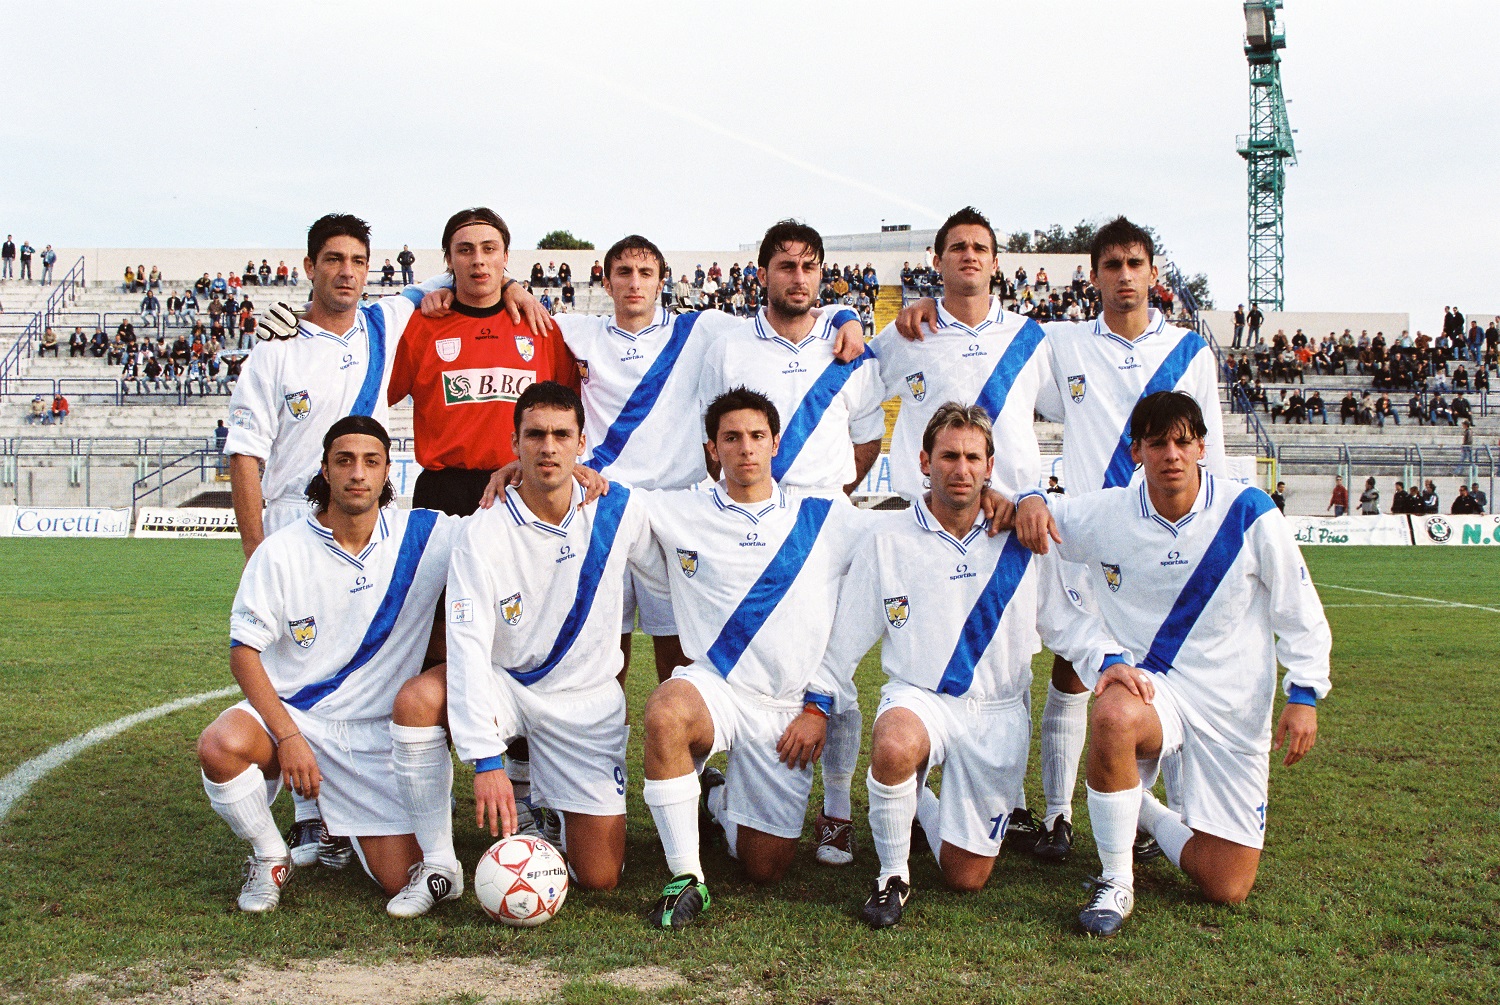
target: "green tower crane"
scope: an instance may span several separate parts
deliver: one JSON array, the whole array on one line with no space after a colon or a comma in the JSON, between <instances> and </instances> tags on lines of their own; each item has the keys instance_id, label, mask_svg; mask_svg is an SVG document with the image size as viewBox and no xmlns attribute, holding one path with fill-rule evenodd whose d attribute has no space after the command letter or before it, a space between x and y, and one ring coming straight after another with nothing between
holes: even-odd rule
<instances>
[{"instance_id":1,"label":"green tower crane","mask_svg":"<svg viewBox=\"0 0 1500 1005\"><path fill-rule=\"evenodd\" d=\"M1245 51L1250 73L1250 132L1238 138L1238 151L1247 161L1248 201L1248 302L1258 303L1263 311L1284 309L1284 226L1283 203L1286 167L1296 163L1296 153L1281 84L1279 51L1285 47L1285 33L1276 26L1276 11L1283 6L1282 0L1246 0L1243 5L1246 24Z\"/></svg>"}]
</instances>

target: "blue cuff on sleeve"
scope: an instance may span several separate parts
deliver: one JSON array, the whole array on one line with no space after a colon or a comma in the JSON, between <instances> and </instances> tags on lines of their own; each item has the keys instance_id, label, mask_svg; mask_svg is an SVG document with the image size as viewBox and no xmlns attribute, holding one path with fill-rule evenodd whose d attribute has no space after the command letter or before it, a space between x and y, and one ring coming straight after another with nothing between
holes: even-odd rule
<instances>
[{"instance_id":1,"label":"blue cuff on sleeve","mask_svg":"<svg viewBox=\"0 0 1500 1005\"><path fill-rule=\"evenodd\" d=\"M851 321L858 321L858 314L845 306L836 311L831 321L830 327L835 331Z\"/></svg>"},{"instance_id":2,"label":"blue cuff on sleeve","mask_svg":"<svg viewBox=\"0 0 1500 1005\"><path fill-rule=\"evenodd\" d=\"M1022 501L1031 496L1040 496L1046 503L1046 494L1041 490L1036 488L1032 488L1018 495L1014 501L1014 505L1018 506Z\"/></svg>"},{"instance_id":3,"label":"blue cuff on sleeve","mask_svg":"<svg viewBox=\"0 0 1500 1005\"><path fill-rule=\"evenodd\" d=\"M231 649L238 647L245 646L246 644L238 640L231 638L230 645Z\"/></svg>"},{"instance_id":4,"label":"blue cuff on sleeve","mask_svg":"<svg viewBox=\"0 0 1500 1005\"><path fill-rule=\"evenodd\" d=\"M1121 654L1116 653L1108 655L1103 660L1100 670L1101 673L1114 665L1122 664L1129 665L1129 661Z\"/></svg>"},{"instance_id":5,"label":"blue cuff on sleeve","mask_svg":"<svg viewBox=\"0 0 1500 1005\"><path fill-rule=\"evenodd\" d=\"M1287 700L1288 704L1298 704L1316 707L1318 702L1315 690L1310 687L1294 684L1290 686Z\"/></svg>"},{"instance_id":6,"label":"blue cuff on sleeve","mask_svg":"<svg viewBox=\"0 0 1500 1005\"><path fill-rule=\"evenodd\" d=\"M503 754L479 759L475 763L475 772L479 773L502 769L504 765L504 758Z\"/></svg>"},{"instance_id":7,"label":"blue cuff on sleeve","mask_svg":"<svg viewBox=\"0 0 1500 1005\"><path fill-rule=\"evenodd\" d=\"M833 700L831 696L817 693L809 691L805 693L803 700L804 704L810 704L815 706L822 710L826 715L831 715L833 708Z\"/></svg>"}]
</instances>

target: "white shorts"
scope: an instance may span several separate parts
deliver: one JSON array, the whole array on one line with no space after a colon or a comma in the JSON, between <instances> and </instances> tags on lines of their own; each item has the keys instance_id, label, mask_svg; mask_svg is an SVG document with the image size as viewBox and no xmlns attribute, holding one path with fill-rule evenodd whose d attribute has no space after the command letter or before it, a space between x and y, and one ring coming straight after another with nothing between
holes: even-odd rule
<instances>
[{"instance_id":1,"label":"white shorts","mask_svg":"<svg viewBox=\"0 0 1500 1005\"><path fill-rule=\"evenodd\" d=\"M794 769L781 762L775 748L789 725L802 712L803 702L781 700L736 689L714 670L696 665L678 668L672 676L696 687L708 708L714 725L713 749L695 765L700 771L707 758L721 751L729 751L724 812L734 823L777 837L797 840L802 832L813 781L812 767Z\"/></svg>"},{"instance_id":2,"label":"white shorts","mask_svg":"<svg viewBox=\"0 0 1500 1005\"><path fill-rule=\"evenodd\" d=\"M1001 701L988 701L937 694L893 678L883 685L876 720L890 708L903 708L918 716L926 729L931 750L927 768L943 765L940 799L940 833L943 841L978 856L997 856L1012 812L1021 802L1030 746L1030 717L1021 695Z\"/></svg>"},{"instance_id":3,"label":"white shorts","mask_svg":"<svg viewBox=\"0 0 1500 1005\"><path fill-rule=\"evenodd\" d=\"M673 636L679 635L670 599L657 598L633 572L628 566L625 570L623 619L621 634L631 634L639 615L640 631L652 637Z\"/></svg>"},{"instance_id":4,"label":"white shorts","mask_svg":"<svg viewBox=\"0 0 1500 1005\"><path fill-rule=\"evenodd\" d=\"M263 532L267 536L306 518L312 511L310 503L304 499L289 498L268 504L263 513Z\"/></svg>"},{"instance_id":5,"label":"white shorts","mask_svg":"<svg viewBox=\"0 0 1500 1005\"><path fill-rule=\"evenodd\" d=\"M1174 694L1169 674L1152 674L1155 691L1153 706L1161 723L1163 738L1161 759L1174 759L1178 768L1177 791L1169 794L1187 826L1238 844L1259 849L1263 847L1268 799L1269 758L1266 753L1233 750L1215 738L1215 732L1196 717L1191 707Z\"/></svg>"},{"instance_id":6,"label":"white shorts","mask_svg":"<svg viewBox=\"0 0 1500 1005\"><path fill-rule=\"evenodd\" d=\"M391 717L354 720L332 720L314 716L290 706L284 707L312 749L322 777L317 803L330 833L339 836L382 836L414 833L414 828L398 790L392 756ZM249 713L270 734L262 718L247 699L232 707Z\"/></svg>"},{"instance_id":7,"label":"white shorts","mask_svg":"<svg viewBox=\"0 0 1500 1005\"><path fill-rule=\"evenodd\" d=\"M507 674L499 674L499 697L513 716L511 723L501 723L503 735L528 738L532 801L557 811L616 817L626 812L626 751L629 732L624 691L614 679L588 691L537 692L518 683Z\"/></svg>"}]
</instances>

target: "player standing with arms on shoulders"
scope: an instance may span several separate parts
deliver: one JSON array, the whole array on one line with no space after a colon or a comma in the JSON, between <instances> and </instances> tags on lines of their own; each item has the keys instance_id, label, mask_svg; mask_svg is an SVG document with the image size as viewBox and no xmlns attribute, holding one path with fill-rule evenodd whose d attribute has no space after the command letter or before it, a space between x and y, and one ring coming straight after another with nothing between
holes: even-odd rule
<instances>
[{"instance_id":1,"label":"player standing with arms on shoulders","mask_svg":"<svg viewBox=\"0 0 1500 1005\"><path fill-rule=\"evenodd\" d=\"M1047 529L1063 558L1086 565L1102 615L1120 643L1141 656L1140 667L1111 666L1096 680L1087 772L1089 815L1103 868L1078 921L1085 934L1114 936L1134 906L1131 842L1139 821L1212 902L1240 903L1253 886L1264 841L1277 662L1288 668L1282 685L1287 697L1273 741L1277 750L1291 741L1284 763L1293 765L1313 747L1317 729L1316 703L1329 693L1330 630L1289 524L1264 491L1216 477L1202 468L1207 427L1197 401L1183 392L1161 391L1145 396L1130 415L1132 460L1144 470L1140 482L1071 499L1050 496ZM1180 759L1179 812L1159 804L1144 783L1166 755Z\"/></svg>"},{"instance_id":2,"label":"player standing with arms on shoulders","mask_svg":"<svg viewBox=\"0 0 1500 1005\"><path fill-rule=\"evenodd\" d=\"M812 785L812 767L824 745L827 719L850 682L828 678L817 664L832 629L838 584L870 518L850 505L783 492L770 473L782 429L776 406L759 393L738 387L711 401L705 419L713 457L724 474L712 491L642 492L655 537L667 559L667 573L684 649L693 662L655 689L645 709L645 799L655 822L672 877L650 915L652 925L672 930L691 924L710 902L700 857L699 799L706 785L705 808L723 828L729 850L756 884L779 882L795 857ZM727 778L702 766L714 753L729 751Z\"/></svg>"},{"instance_id":3,"label":"player standing with arms on shoulders","mask_svg":"<svg viewBox=\"0 0 1500 1005\"><path fill-rule=\"evenodd\" d=\"M785 421L771 465L771 478L783 489L849 506L847 493L861 481L879 455L885 424L879 368L868 348L848 363L835 356L835 336L843 325L859 326L857 315L845 307L814 315L825 255L821 237L815 229L790 219L769 227L758 250L759 276L765 290L765 307L739 331L712 344L704 364L701 393L704 405L740 385L767 395ZM861 743L862 721L852 677L829 723L823 762L824 804L815 822L816 859L826 865L846 865L853 861L851 785Z\"/></svg>"},{"instance_id":4,"label":"player standing with arms on shoulders","mask_svg":"<svg viewBox=\"0 0 1500 1005\"><path fill-rule=\"evenodd\" d=\"M624 864L627 724L624 693L616 679L622 658L615 641L628 565L649 566L659 582L662 564L643 508L630 490L621 485L587 505L572 472L585 446L582 405L575 392L552 381L528 385L514 406L515 442L523 476L498 505L469 518L453 555L447 589L448 662L407 683L396 702L393 730L397 776L423 852L423 869L387 909L397 917L419 916L463 883L451 836L449 731L460 759L475 764L476 820L496 837L517 830L516 796L502 767L502 754L516 736L531 741L533 801L563 815L562 840L574 881L589 889L614 889Z\"/></svg>"},{"instance_id":5,"label":"player standing with arms on shoulders","mask_svg":"<svg viewBox=\"0 0 1500 1005\"><path fill-rule=\"evenodd\" d=\"M881 868L860 917L875 929L897 924L910 894L909 860L913 818L919 819L948 884L957 891L976 892L987 883L1011 816L1020 804L1030 746L1030 666L1038 626L1046 644L1092 668L1130 661L1098 622L1056 591L1045 567L1057 558L1034 555L1010 534L986 537L980 503L995 460L989 415L982 407L948 402L936 408L923 433L920 466L932 489L905 513L886 514L863 544L841 586L834 631L824 660L825 676L846 676L877 640L887 676L874 728L868 786L872 832ZM943 770L941 799L925 785L926 773L939 764Z\"/></svg>"},{"instance_id":6,"label":"player standing with arms on shoulders","mask_svg":"<svg viewBox=\"0 0 1500 1005\"><path fill-rule=\"evenodd\" d=\"M329 832L351 839L366 870L389 895L401 889L420 853L391 771L390 715L398 689L419 671L435 640L432 611L442 590L459 521L430 511L388 507L395 493L389 481L389 437L376 419L353 415L336 421L325 435L322 469L306 491L317 511L267 538L247 562L231 614L230 666L247 699L220 715L200 736L198 750L206 793L214 809L252 849L238 903L243 912L274 910L294 866L292 852L277 831L269 806L283 781L307 799L320 802Z\"/></svg>"}]
</instances>

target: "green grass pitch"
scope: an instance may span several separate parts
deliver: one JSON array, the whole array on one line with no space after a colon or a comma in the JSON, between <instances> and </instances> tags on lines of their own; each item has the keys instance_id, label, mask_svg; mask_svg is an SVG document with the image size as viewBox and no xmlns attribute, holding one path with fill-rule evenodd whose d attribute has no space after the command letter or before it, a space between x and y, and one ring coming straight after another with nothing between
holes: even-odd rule
<instances>
[{"instance_id":1,"label":"green grass pitch","mask_svg":"<svg viewBox=\"0 0 1500 1005\"><path fill-rule=\"evenodd\" d=\"M667 877L653 828L640 798L639 732L633 737L627 870L620 889L606 896L574 892L556 921L537 930L515 931L485 921L471 897L413 922L394 922L359 870L299 872L273 916L243 917L232 909L244 850L206 805L193 755L194 738L227 701L176 712L100 744L42 780L0 826L0 999L43 1002L96 1000L64 979L83 972L105 975L112 993L127 997L254 961L273 966L328 956L365 962L490 954L520 962L543 960L577 979L562 1000L597 1000L588 976L639 963L673 967L691 982L661 993L664 1000L1032 1002L1383 1002L1494 1001L1500 983L1500 801L1496 795L1500 724L1500 553L1473 549L1308 549L1334 631L1334 696L1321 707L1319 744L1308 760L1289 770L1273 762L1267 848L1256 889L1242 908L1210 907L1168 863L1150 863L1137 874L1137 913L1113 943L1086 942L1071 930L1095 856L1081 797L1077 855L1057 868L1004 852L987 889L974 896L945 892L930 856L913 852L915 899L898 929L872 934L854 919L876 867L865 820L862 766L854 785L860 849L854 866L836 871L814 865L808 845L787 881L773 891L749 887L719 849L705 855L715 902L701 926L673 936L647 931L642 914ZM0 541L0 773L89 728L175 698L230 684L225 626L240 561L234 542ZM463 769L457 777L459 851L469 868L490 839L472 828L472 789ZM649 645L640 640L628 690L637 716L652 682ZM859 671L867 717L881 676L872 656ZM1479 605L1467 608L1335 589L1330 584ZM1046 654L1037 659L1036 707L1044 700ZM1030 800L1041 799L1033 755Z\"/></svg>"}]
</instances>

